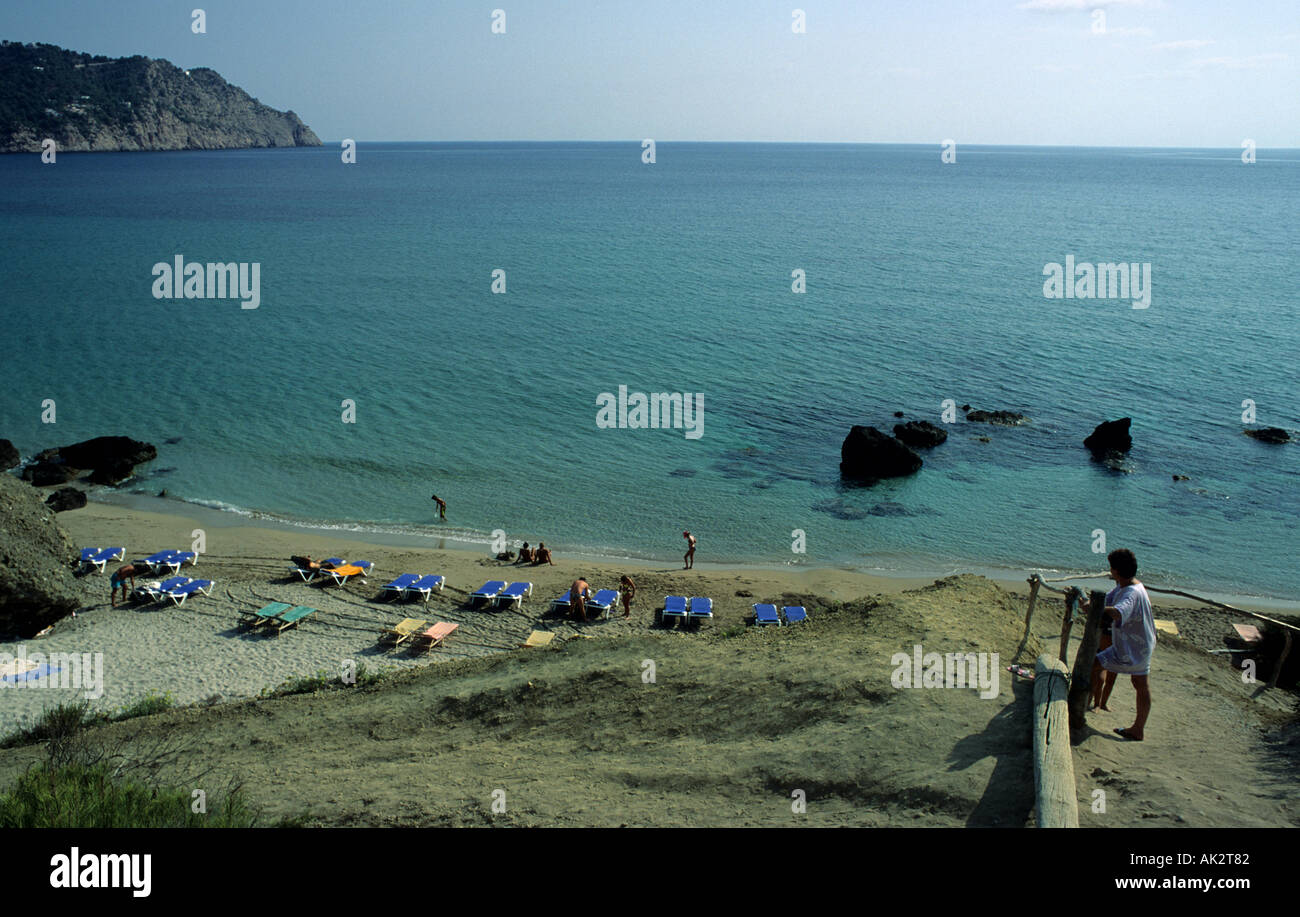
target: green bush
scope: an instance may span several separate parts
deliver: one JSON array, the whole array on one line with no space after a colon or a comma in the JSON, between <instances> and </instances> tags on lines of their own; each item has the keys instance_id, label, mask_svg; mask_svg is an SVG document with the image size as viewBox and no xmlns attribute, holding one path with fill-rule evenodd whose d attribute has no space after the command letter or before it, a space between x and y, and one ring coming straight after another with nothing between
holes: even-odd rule
<instances>
[{"instance_id":1,"label":"green bush","mask_svg":"<svg viewBox=\"0 0 1300 917\"><path fill-rule=\"evenodd\" d=\"M183 789L152 787L146 784L114 776L107 765L85 766L74 764L60 768L36 767L24 773L0 799L0 828L255 827L257 819L238 787L218 801L209 800L209 812L193 813L191 794Z\"/></svg>"}]
</instances>

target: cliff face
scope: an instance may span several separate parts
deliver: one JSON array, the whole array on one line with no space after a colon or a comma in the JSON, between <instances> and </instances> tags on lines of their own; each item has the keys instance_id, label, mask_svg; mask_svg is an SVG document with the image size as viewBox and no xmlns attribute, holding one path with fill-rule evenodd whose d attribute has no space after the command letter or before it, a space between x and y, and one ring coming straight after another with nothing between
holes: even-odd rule
<instances>
[{"instance_id":1,"label":"cliff face","mask_svg":"<svg viewBox=\"0 0 1300 917\"><path fill-rule=\"evenodd\" d=\"M292 111L280 112L257 101L206 67L185 71L168 62L139 56L117 59L71 52L49 44L0 43L0 152L40 152L43 139L54 138L58 151L114 151L254 148L322 145L318 137Z\"/></svg>"},{"instance_id":2,"label":"cliff face","mask_svg":"<svg viewBox=\"0 0 1300 917\"><path fill-rule=\"evenodd\" d=\"M5 473L0 473L0 636L30 638L42 629L77 609L80 603L72 571L79 554L54 517L53 511L43 503L43 493Z\"/></svg>"}]
</instances>

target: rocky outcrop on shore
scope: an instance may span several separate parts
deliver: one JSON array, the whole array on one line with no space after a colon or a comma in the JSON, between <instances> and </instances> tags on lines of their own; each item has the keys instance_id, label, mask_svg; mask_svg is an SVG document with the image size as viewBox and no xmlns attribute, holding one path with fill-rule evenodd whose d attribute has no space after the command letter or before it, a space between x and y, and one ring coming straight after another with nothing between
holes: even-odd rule
<instances>
[{"instance_id":1,"label":"rocky outcrop on shore","mask_svg":"<svg viewBox=\"0 0 1300 917\"><path fill-rule=\"evenodd\" d=\"M970 410L966 413L965 420L972 422L1009 426L1020 426L1028 421L1028 416L1015 412L1000 410L991 411L979 410Z\"/></svg>"},{"instance_id":2,"label":"rocky outcrop on shore","mask_svg":"<svg viewBox=\"0 0 1300 917\"><path fill-rule=\"evenodd\" d=\"M0 53L0 152L41 152L44 139L54 139L57 152L78 151L206 150L309 146L321 146L321 141L294 112L271 109L209 68L184 70L166 61L139 56L115 59L69 51L54 45L3 42Z\"/></svg>"},{"instance_id":3,"label":"rocky outcrop on shore","mask_svg":"<svg viewBox=\"0 0 1300 917\"><path fill-rule=\"evenodd\" d=\"M73 544L55 520L53 511L42 503L42 495L10 475L0 473L0 634L29 639L54 622L77 610L79 606L73 573L78 556Z\"/></svg>"},{"instance_id":4,"label":"rocky outcrop on shore","mask_svg":"<svg viewBox=\"0 0 1300 917\"><path fill-rule=\"evenodd\" d=\"M132 476L135 466L156 458L157 450L153 445L123 436L103 436L62 447L47 449L37 454L21 473L22 478L37 486L62 485L74 480L84 471L90 471L88 483L116 485Z\"/></svg>"},{"instance_id":5,"label":"rocky outcrop on shore","mask_svg":"<svg viewBox=\"0 0 1300 917\"><path fill-rule=\"evenodd\" d=\"M21 457L20 453L10 440L6 439L0 439L0 471L7 470L17 466L20 463Z\"/></svg>"}]
</instances>

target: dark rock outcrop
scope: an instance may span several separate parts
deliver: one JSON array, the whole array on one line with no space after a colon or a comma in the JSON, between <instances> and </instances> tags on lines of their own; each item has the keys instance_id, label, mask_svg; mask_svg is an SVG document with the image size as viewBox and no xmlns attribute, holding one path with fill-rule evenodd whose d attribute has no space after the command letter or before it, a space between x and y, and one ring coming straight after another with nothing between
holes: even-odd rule
<instances>
[{"instance_id":1,"label":"dark rock outcrop","mask_svg":"<svg viewBox=\"0 0 1300 917\"><path fill-rule=\"evenodd\" d=\"M873 481L888 478L904 476L914 473L922 467L922 459L906 445L873 427L853 426L843 443L841 451L842 457L840 468L842 476L859 481Z\"/></svg>"},{"instance_id":2,"label":"dark rock outcrop","mask_svg":"<svg viewBox=\"0 0 1300 917\"><path fill-rule=\"evenodd\" d=\"M0 634L28 638L77 609L80 604L73 575L78 555L72 543L55 520L52 511L41 502L41 495L9 475L0 474Z\"/></svg>"},{"instance_id":3,"label":"dark rock outcrop","mask_svg":"<svg viewBox=\"0 0 1300 917\"><path fill-rule=\"evenodd\" d=\"M75 479L78 473L78 469L57 461L38 461L24 467L21 474L22 479L26 480L39 487L65 484Z\"/></svg>"},{"instance_id":4,"label":"dark rock outcrop","mask_svg":"<svg viewBox=\"0 0 1300 917\"><path fill-rule=\"evenodd\" d=\"M893 429L895 437L908 446L914 448L932 448L945 442L947 438L947 432L935 425L927 421L914 421L903 424L896 424Z\"/></svg>"},{"instance_id":5,"label":"dark rock outcrop","mask_svg":"<svg viewBox=\"0 0 1300 917\"><path fill-rule=\"evenodd\" d=\"M1104 422L1098 425L1084 441L1084 445L1090 450L1095 458L1104 459L1110 452L1125 453L1131 449L1132 443L1130 432L1131 418L1122 418L1117 420Z\"/></svg>"},{"instance_id":6,"label":"dark rock outcrop","mask_svg":"<svg viewBox=\"0 0 1300 917\"><path fill-rule=\"evenodd\" d=\"M103 436L62 447L44 450L35 457L34 462L23 469L22 477L37 486L63 484L75 479L80 470L91 470L90 483L114 485L130 477L135 465L155 459L158 452L153 445L123 436Z\"/></svg>"},{"instance_id":7,"label":"dark rock outcrop","mask_svg":"<svg viewBox=\"0 0 1300 917\"><path fill-rule=\"evenodd\" d=\"M0 439L0 471L11 469L19 464L21 457L19 452L9 439Z\"/></svg>"},{"instance_id":8,"label":"dark rock outcrop","mask_svg":"<svg viewBox=\"0 0 1300 917\"><path fill-rule=\"evenodd\" d=\"M1289 432L1282 428L1271 427L1267 428L1249 429L1244 431L1245 435L1253 438L1259 441L1270 444L1284 444L1290 442L1291 438Z\"/></svg>"},{"instance_id":9,"label":"dark rock outcrop","mask_svg":"<svg viewBox=\"0 0 1300 917\"><path fill-rule=\"evenodd\" d=\"M85 492L77 488L67 487L58 490L50 494L46 499L46 504L56 513L84 507L88 501Z\"/></svg>"},{"instance_id":10,"label":"dark rock outcrop","mask_svg":"<svg viewBox=\"0 0 1300 917\"><path fill-rule=\"evenodd\" d=\"M4 41L0 51L0 152L40 152L43 139L54 139L57 151L209 150L322 145L320 139L291 111L280 112L265 105L208 68L184 70L166 61L139 56L116 59L70 51L51 44L26 44Z\"/></svg>"},{"instance_id":11,"label":"dark rock outcrop","mask_svg":"<svg viewBox=\"0 0 1300 917\"><path fill-rule=\"evenodd\" d=\"M1009 411L994 411L972 410L966 414L966 421L1011 426L1017 426L1029 421L1025 415Z\"/></svg>"}]
</instances>

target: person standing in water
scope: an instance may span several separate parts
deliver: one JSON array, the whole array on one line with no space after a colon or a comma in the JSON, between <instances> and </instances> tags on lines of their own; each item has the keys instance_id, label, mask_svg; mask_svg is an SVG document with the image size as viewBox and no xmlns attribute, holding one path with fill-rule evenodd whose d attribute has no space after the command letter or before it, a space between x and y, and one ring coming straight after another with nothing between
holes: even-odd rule
<instances>
[{"instance_id":1,"label":"person standing in water","mask_svg":"<svg viewBox=\"0 0 1300 917\"><path fill-rule=\"evenodd\" d=\"M440 516L440 519L445 520L446 503L436 495L434 495L430 498L437 504Z\"/></svg>"},{"instance_id":2,"label":"person standing in water","mask_svg":"<svg viewBox=\"0 0 1300 917\"><path fill-rule=\"evenodd\" d=\"M683 532L683 536L686 540L689 548L684 556L685 565L684 569L689 569L693 568L693 560L696 548L696 539L688 530Z\"/></svg>"}]
</instances>

